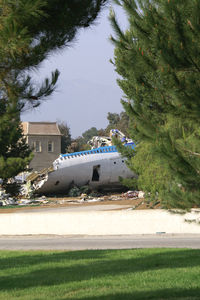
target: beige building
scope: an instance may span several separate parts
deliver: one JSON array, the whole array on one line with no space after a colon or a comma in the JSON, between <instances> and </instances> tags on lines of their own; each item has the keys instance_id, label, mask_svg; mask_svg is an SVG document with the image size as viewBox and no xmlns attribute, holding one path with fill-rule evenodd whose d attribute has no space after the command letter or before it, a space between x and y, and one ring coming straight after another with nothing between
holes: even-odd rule
<instances>
[{"instance_id":1,"label":"beige building","mask_svg":"<svg viewBox=\"0 0 200 300\"><path fill-rule=\"evenodd\" d=\"M30 167L35 171L39 171L50 166L55 159L60 155L61 151L61 134L57 124L54 122L22 122L23 130L25 136L28 144L33 151L34 157L30 163Z\"/></svg>"}]
</instances>

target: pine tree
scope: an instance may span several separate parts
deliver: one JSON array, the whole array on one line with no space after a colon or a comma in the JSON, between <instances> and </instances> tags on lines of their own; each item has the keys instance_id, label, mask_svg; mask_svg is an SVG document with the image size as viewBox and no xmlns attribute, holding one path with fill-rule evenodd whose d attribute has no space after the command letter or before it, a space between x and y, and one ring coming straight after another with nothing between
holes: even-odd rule
<instances>
[{"instance_id":1,"label":"pine tree","mask_svg":"<svg viewBox=\"0 0 200 300\"><path fill-rule=\"evenodd\" d=\"M22 134L22 130L20 126L20 113L27 109L36 107L55 90L56 85L59 74L59 70L53 71L50 79L46 78L42 83L35 83L31 81L30 72L38 68L40 63L49 56L52 52L63 48L70 45L79 29L90 26L95 19L106 0L34 0L0 0L0 178L7 179L15 175L24 169L31 158L29 150L25 144Z\"/></svg>"},{"instance_id":2,"label":"pine tree","mask_svg":"<svg viewBox=\"0 0 200 300\"><path fill-rule=\"evenodd\" d=\"M138 142L135 155L129 159L129 166L138 173L138 187L150 193L153 198L161 200L165 207L172 207L189 208L200 205L200 128L199 124L200 104L200 87L199 83L200 61L200 2L196 0L187 1L181 0L155 0L151 1L145 0L136 1L132 0L115 1L123 7L128 16L129 28L125 33L121 30L112 11L111 18L116 37L111 37L116 46L114 63L117 71L122 77L118 82L128 100L122 102L131 120L131 137Z\"/></svg>"}]
</instances>

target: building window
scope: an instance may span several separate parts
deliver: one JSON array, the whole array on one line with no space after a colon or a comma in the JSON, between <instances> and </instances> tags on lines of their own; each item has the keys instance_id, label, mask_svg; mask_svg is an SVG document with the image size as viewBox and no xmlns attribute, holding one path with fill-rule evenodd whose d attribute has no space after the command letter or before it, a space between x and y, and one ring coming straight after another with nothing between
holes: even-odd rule
<instances>
[{"instance_id":1,"label":"building window","mask_svg":"<svg viewBox=\"0 0 200 300\"><path fill-rule=\"evenodd\" d=\"M39 141L35 141L34 144L34 148L35 152L41 152L42 151L41 142Z\"/></svg>"},{"instance_id":2,"label":"building window","mask_svg":"<svg viewBox=\"0 0 200 300\"><path fill-rule=\"evenodd\" d=\"M48 143L48 152L53 152L54 151L53 147L53 143L54 142L50 141Z\"/></svg>"}]
</instances>

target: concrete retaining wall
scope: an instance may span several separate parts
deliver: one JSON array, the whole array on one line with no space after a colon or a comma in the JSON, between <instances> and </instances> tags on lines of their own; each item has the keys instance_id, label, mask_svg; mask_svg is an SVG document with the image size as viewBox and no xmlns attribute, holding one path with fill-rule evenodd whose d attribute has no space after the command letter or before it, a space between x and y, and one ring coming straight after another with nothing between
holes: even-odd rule
<instances>
[{"instance_id":1,"label":"concrete retaining wall","mask_svg":"<svg viewBox=\"0 0 200 300\"><path fill-rule=\"evenodd\" d=\"M200 224L193 222L189 223L184 221L187 220L191 221L200 220L200 212L193 212L182 215L172 214L166 211L160 210L139 210L137 211L106 211L68 212L50 212L42 213L41 211L36 213L20 213L0 214L0 235L25 235L44 234L67 235L71 235L75 234L82 235L113 235L136 234L154 234L160 232L181 234L185 233L189 234L200 233Z\"/></svg>"}]
</instances>

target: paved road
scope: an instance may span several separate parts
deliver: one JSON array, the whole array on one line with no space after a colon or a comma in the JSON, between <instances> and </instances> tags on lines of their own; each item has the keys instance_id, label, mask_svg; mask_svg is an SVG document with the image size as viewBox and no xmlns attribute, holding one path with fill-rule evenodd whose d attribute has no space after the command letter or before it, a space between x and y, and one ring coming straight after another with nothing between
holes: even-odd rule
<instances>
[{"instance_id":1,"label":"paved road","mask_svg":"<svg viewBox=\"0 0 200 300\"><path fill-rule=\"evenodd\" d=\"M140 248L152 248L156 247L161 248L165 247L170 248L187 248L200 249L200 235L168 235L160 233L156 235L140 235L118 236L17 236L0 236L0 250L73 250L96 249L117 249Z\"/></svg>"}]
</instances>

